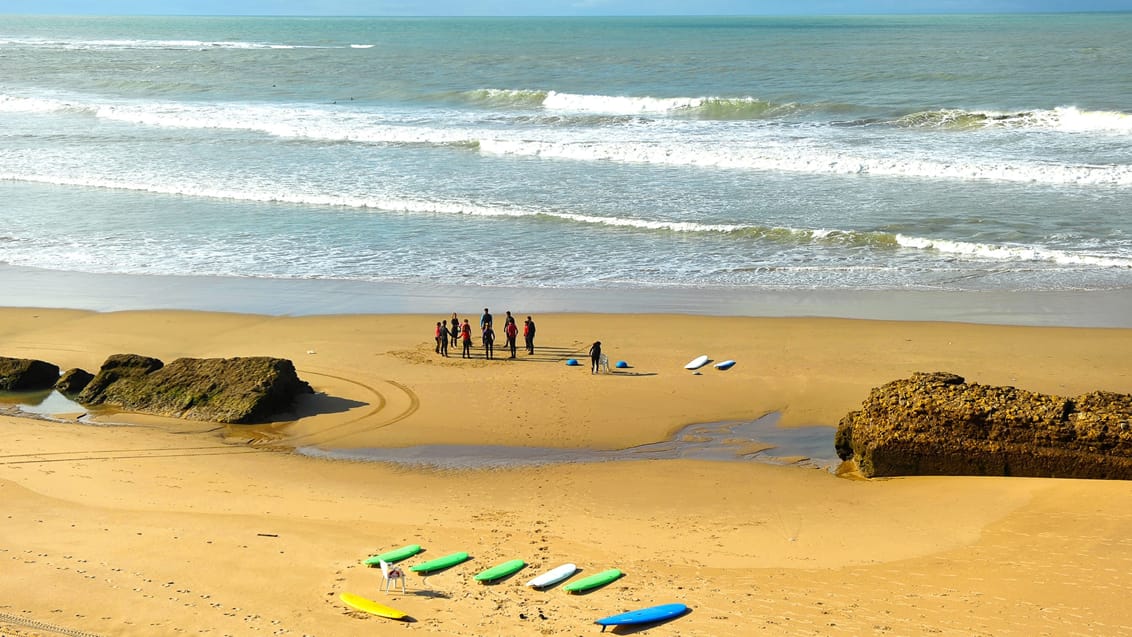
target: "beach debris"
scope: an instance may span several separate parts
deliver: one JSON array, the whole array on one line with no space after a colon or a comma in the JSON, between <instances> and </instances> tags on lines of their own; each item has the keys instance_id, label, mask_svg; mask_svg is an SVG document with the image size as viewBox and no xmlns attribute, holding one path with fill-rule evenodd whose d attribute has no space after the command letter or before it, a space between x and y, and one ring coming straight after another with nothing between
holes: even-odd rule
<instances>
[{"instance_id":1,"label":"beach debris","mask_svg":"<svg viewBox=\"0 0 1132 637\"><path fill-rule=\"evenodd\" d=\"M578 360L573 358L566 360L565 364L568 366L579 366L580 364Z\"/></svg>"},{"instance_id":2,"label":"beach debris","mask_svg":"<svg viewBox=\"0 0 1132 637\"><path fill-rule=\"evenodd\" d=\"M629 368L629 364L625 361L624 360L620 360L615 363L615 367L620 369L624 369Z\"/></svg>"},{"instance_id":3,"label":"beach debris","mask_svg":"<svg viewBox=\"0 0 1132 637\"><path fill-rule=\"evenodd\" d=\"M1042 394L1007 386L987 386L966 382L962 376L947 372L920 372L873 389L859 410L848 413L840 422L835 437L835 448L840 459L853 462L865 477L909 475L961 475L1120 479L1132 479L1132 432L1120 424L1132 422L1132 395L1098 391L1071 398Z\"/></svg>"}]
</instances>

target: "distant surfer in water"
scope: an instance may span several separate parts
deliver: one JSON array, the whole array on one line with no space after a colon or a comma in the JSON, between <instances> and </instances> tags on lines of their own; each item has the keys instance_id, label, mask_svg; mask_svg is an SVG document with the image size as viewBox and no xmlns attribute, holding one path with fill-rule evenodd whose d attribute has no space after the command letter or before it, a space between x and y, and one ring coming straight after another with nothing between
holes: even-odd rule
<instances>
[{"instance_id":1,"label":"distant surfer in water","mask_svg":"<svg viewBox=\"0 0 1132 637\"><path fill-rule=\"evenodd\" d=\"M595 341L589 351L591 359L591 374L598 374L601 355L601 341Z\"/></svg>"}]
</instances>

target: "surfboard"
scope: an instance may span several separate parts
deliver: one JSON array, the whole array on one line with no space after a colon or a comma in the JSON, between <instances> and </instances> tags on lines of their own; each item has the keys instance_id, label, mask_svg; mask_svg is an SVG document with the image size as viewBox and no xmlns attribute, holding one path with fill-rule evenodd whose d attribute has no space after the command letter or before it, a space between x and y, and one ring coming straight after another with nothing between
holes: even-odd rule
<instances>
[{"instance_id":1,"label":"surfboard","mask_svg":"<svg viewBox=\"0 0 1132 637\"><path fill-rule=\"evenodd\" d=\"M467 552L458 552L419 564L410 568L412 572L424 573L441 570L461 563L471 558Z\"/></svg>"},{"instance_id":2,"label":"surfboard","mask_svg":"<svg viewBox=\"0 0 1132 637\"><path fill-rule=\"evenodd\" d=\"M543 588L551 586L573 575L577 570L577 566L572 563L567 563L550 570L532 579L526 583L526 586L536 588Z\"/></svg>"},{"instance_id":3,"label":"surfboard","mask_svg":"<svg viewBox=\"0 0 1132 637\"><path fill-rule=\"evenodd\" d=\"M688 363L684 367L689 370L695 370L700 368L707 364L710 358L706 355L702 355L693 359Z\"/></svg>"},{"instance_id":4,"label":"surfboard","mask_svg":"<svg viewBox=\"0 0 1132 637\"><path fill-rule=\"evenodd\" d=\"M619 614L595 620L595 623L604 627L619 625L635 625L656 622L680 616L689 610L685 604L674 603L655 606Z\"/></svg>"},{"instance_id":5,"label":"surfboard","mask_svg":"<svg viewBox=\"0 0 1132 637\"><path fill-rule=\"evenodd\" d=\"M605 585L622 577L623 573L617 569L610 569L600 573L572 582L563 587L563 590L571 593L588 591Z\"/></svg>"},{"instance_id":6,"label":"surfboard","mask_svg":"<svg viewBox=\"0 0 1132 637\"><path fill-rule=\"evenodd\" d=\"M381 561L389 563L395 563L413 556L420 552L423 548L418 544L412 544L368 558L363 562L369 566L378 566Z\"/></svg>"},{"instance_id":7,"label":"surfboard","mask_svg":"<svg viewBox=\"0 0 1132 637\"><path fill-rule=\"evenodd\" d=\"M729 360L722 361L714 364L714 367L720 370L726 371L735 365L737 361Z\"/></svg>"},{"instance_id":8,"label":"surfboard","mask_svg":"<svg viewBox=\"0 0 1132 637\"><path fill-rule=\"evenodd\" d=\"M520 559L515 559L497 565L483 571L474 576L475 581L489 582L503 578L513 574L526 566L526 562Z\"/></svg>"},{"instance_id":9,"label":"surfboard","mask_svg":"<svg viewBox=\"0 0 1132 637\"><path fill-rule=\"evenodd\" d=\"M361 596L350 593L341 593L340 598L343 602L354 609L387 618L400 620L409 617L406 613Z\"/></svg>"}]
</instances>

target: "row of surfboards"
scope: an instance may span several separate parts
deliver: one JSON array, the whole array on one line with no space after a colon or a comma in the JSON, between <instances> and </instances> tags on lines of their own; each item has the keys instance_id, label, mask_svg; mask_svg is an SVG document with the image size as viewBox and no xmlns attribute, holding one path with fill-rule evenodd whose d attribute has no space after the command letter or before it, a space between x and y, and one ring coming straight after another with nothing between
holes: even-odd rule
<instances>
[{"instance_id":1,"label":"row of surfboards","mask_svg":"<svg viewBox=\"0 0 1132 637\"><path fill-rule=\"evenodd\" d=\"M657 606L640 609L595 620L598 625L606 626L643 624L662 621L680 616L688 611L688 607L682 604L664 604ZM339 599L355 609L391 619L407 619L407 614L369 599L349 593L342 593ZM569 583L562 588L568 593L581 593L602 587L620 578L625 574L618 569L610 569ZM574 563L567 563L546 571L527 582L526 586L538 589L544 589L559 583L573 576L579 569ZM467 552L457 552L412 566L410 571L427 576L455 566L471 559ZM515 559L495 565L474 575L474 579L487 584L510 576L526 567L526 561ZM368 558L363 562L369 566L378 566L382 562L392 564L412 557L423 550L419 544L412 544Z\"/></svg>"},{"instance_id":2,"label":"row of surfboards","mask_svg":"<svg viewBox=\"0 0 1132 637\"><path fill-rule=\"evenodd\" d=\"M412 566L409 571L427 576L452 567L472 559L467 552L456 552ZM620 578L623 574L619 569L609 569L600 573L572 582L563 588L568 592L585 592L605 585ZM480 572L473 577L476 581L490 583L510 576L526 567L527 563L519 558L498 564ZM575 564L567 563L550 570L530 580L526 585L535 588L547 588L572 576L579 570ZM376 566L383 562L393 564L404 560L417 554L423 550L419 544L413 544L368 558L363 562L368 566Z\"/></svg>"}]
</instances>

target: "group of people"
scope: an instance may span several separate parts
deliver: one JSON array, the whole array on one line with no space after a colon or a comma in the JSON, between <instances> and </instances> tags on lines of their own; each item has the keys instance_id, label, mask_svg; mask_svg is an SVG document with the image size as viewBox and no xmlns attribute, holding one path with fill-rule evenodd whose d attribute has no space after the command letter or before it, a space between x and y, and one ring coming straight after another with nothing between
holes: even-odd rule
<instances>
[{"instance_id":1,"label":"group of people","mask_svg":"<svg viewBox=\"0 0 1132 637\"><path fill-rule=\"evenodd\" d=\"M471 358L472 330L469 320L465 318L462 323L454 311L450 320L437 321L435 331L436 353L448 358L449 341L453 348L462 343L462 358ZM496 334L493 325L493 317L488 308L484 307L484 312L480 319L481 341L486 359L493 359ZM519 328L511 312L507 311L503 326L503 333L506 340L506 346L510 353L509 358L516 358L516 344ZM527 316L522 330L528 355L534 355L535 324L531 317Z\"/></svg>"}]
</instances>

